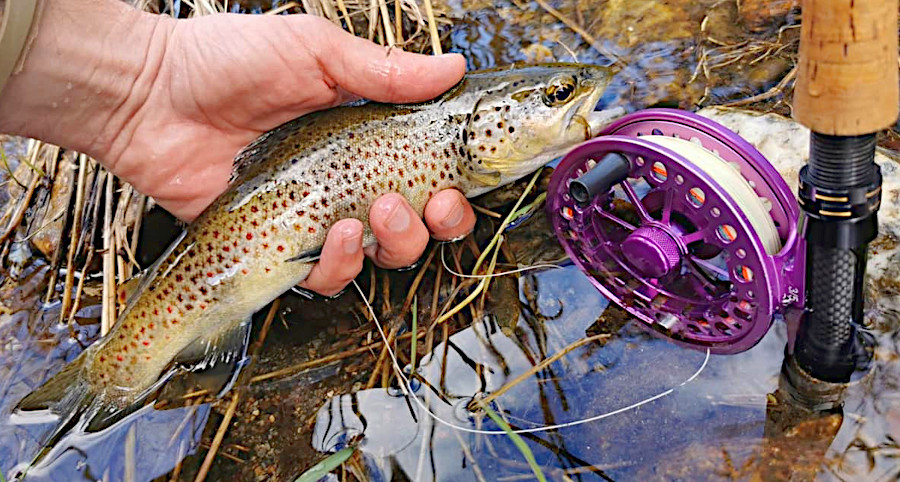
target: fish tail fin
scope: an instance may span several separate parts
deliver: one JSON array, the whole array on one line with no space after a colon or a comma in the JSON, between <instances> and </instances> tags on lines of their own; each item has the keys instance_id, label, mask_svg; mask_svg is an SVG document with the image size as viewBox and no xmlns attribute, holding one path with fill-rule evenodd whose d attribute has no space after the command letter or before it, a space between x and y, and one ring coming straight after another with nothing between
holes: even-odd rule
<instances>
[{"instance_id":1,"label":"fish tail fin","mask_svg":"<svg viewBox=\"0 0 900 482\"><path fill-rule=\"evenodd\" d=\"M85 371L86 352L84 352L39 387L30 393L17 404L15 411L25 414L32 412L50 411L60 416L67 413L74 412L87 400L91 390Z\"/></svg>"},{"instance_id":2,"label":"fish tail fin","mask_svg":"<svg viewBox=\"0 0 900 482\"><path fill-rule=\"evenodd\" d=\"M19 423L45 423L52 417L56 419L56 425L42 444L40 449L24 469L19 469L13 480L24 478L27 470L37 465L61 439L68 432L83 419L84 414L92 407L96 395L92 386L87 377L85 361L88 359L87 350L20 401L14 409L12 416Z\"/></svg>"}]
</instances>

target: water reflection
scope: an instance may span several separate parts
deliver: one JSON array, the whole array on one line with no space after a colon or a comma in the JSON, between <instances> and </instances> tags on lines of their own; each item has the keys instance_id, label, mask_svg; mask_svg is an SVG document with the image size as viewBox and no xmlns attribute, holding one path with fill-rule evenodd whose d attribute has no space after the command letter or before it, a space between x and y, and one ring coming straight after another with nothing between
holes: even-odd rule
<instances>
[{"instance_id":1,"label":"water reflection","mask_svg":"<svg viewBox=\"0 0 900 482\"><path fill-rule=\"evenodd\" d=\"M665 460L665 454L684 446L736 436L762 436L765 419L766 392L774 390L785 338L784 329L774 330L755 350L734 357L712 357L700 377L664 398L625 413L585 425L526 435L531 449L547 474L593 473L605 477L629 479ZM484 320L452 336L423 359L417 374L422 381L415 392L440 419L466 429L498 430L497 426L481 413L466 409L473 399L483 399L555 353L584 338L587 331L610 321L603 316L613 311L574 267L526 276L522 284L539 284L535 308L544 313L559 313L554 319L536 320L523 313L514 338L506 335L495 324ZM480 475L489 474L491 479L530 473L509 437L464 432L433 419L397 390L393 396L385 390L367 390L334 398L320 409L313 438L314 447L325 452L338 451L349 443L357 443L377 473L372 478L388 480L400 473L412 480L480 480ZM576 348L499 396L492 404L514 428L525 429L575 421L622 408L665 391L689 378L704 361L704 353L682 349L654 338L629 323L604 340Z\"/></svg>"}]
</instances>

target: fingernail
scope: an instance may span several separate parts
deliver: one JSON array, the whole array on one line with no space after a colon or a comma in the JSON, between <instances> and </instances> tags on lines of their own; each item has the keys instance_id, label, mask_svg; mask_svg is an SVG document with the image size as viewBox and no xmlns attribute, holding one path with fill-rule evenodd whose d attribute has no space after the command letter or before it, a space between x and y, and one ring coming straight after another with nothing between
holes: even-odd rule
<instances>
[{"instance_id":1,"label":"fingernail","mask_svg":"<svg viewBox=\"0 0 900 482\"><path fill-rule=\"evenodd\" d=\"M465 209L461 201L458 199L450 212L447 217L445 217L441 223L444 228L454 228L460 224L464 217L465 213Z\"/></svg>"},{"instance_id":2,"label":"fingernail","mask_svg":"<svg viewBox=\"0 0 900 482\"><path fill-rule=\"evenodd\" d=\"M362 234L359 230L352 226L344 227L343 233L342 246L345 254L350 255L357 253L361 247L361 238Z\"/></svg>"},{"instance_id":3,"label":"fingernail","mask_svg":"<svg viewBox=\"0 0 900 482\"><path fill-rule=\"evenodd\" d=\"M386 220L386 225L389 230L398 233L405 231L409 226L411 218L407 208L405 207L404 203L399 200L392 200L395 204Z\"/></svg>"}]
</instances>

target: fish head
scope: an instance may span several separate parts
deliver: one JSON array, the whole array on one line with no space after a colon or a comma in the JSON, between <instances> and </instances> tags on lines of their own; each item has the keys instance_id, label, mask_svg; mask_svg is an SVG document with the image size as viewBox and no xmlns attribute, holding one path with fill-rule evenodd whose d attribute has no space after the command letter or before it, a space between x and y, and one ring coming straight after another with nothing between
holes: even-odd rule
<instances>
[{"instance_id":1,"label":"fish head","mask_svg":"<svg viewBox=\"0 0 900 482\"><path fill-rule=\"evenodd\" d=\"M471 112L467 115L462 135L466 150L460 168L482 191L514 181L532 172L597 134L604 125L625 113L623 108L595 111L595 107L610 81L612 74L610 68L581 64L565 64L557 63L498 69L470 74L468 91L479 96Z\"/></svg>"}]
</instances>

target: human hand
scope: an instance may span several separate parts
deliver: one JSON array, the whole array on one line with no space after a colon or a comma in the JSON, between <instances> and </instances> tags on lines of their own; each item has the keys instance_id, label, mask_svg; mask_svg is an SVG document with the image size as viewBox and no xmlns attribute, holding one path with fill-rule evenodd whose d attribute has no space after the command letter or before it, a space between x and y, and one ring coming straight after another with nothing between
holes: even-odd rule
<instances>
[{"instance_id":1,"label":"human hand","mask_svg":"<svg viewBox=\"0 0 900 482\"><path fill-rule=\"evenodd\" d=\"M76 0L48 0L22 73L12 78L0 96L0 131L33 136L87 153L181 219L191 220L225 189L234 155L258 135L290 119L360 97L386 102L411 102L431 99L456 83L464 72L464 60L458 55L431 57L387 49L346 33L323 18L303 15L281 16L217 15L181 21L137 12L118 2L80 2ZM411 264L420 256L428 239L428 230L401 196L388 195L374 202L370 222L379 244L366 251L380 266L394 268ZM320 262L304 285L325 295L337 292L361 269L361 225L352 219L336 223L324 246ZM471 230L475 216L459 191L445 191L435 196L426 208L425 219L434 236L443 239L455 238Z\"/></svg>"}]
</instances>

